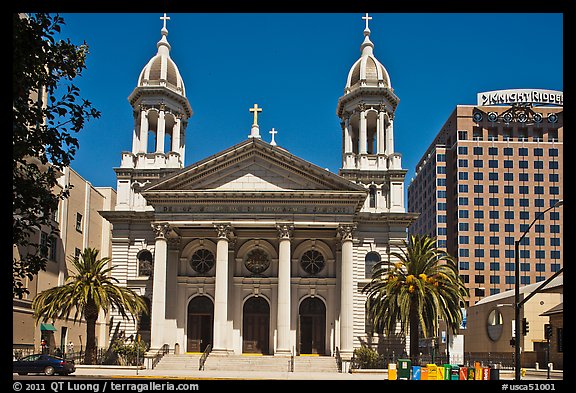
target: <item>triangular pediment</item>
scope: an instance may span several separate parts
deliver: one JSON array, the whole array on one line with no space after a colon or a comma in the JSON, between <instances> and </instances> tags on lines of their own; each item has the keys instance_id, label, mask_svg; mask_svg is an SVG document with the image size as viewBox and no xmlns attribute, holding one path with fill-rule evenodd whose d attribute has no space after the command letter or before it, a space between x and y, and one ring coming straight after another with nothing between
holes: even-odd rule
<instances>
[{"instance_id":1,"label":"triangular pediment","mask_svg":"<svg viewBox=\"0 0 576 393\"><path fill-rule=\"evenodd\" d=\"M265 142L255 139L251 139L189 166L157 182L150 185L143 190L144 196L163 192L269 192L314 191L337 192L365 192L364 188L327 170L310 163L293 155L281 148L272 146Z\"/></svg>"}]
</instances>

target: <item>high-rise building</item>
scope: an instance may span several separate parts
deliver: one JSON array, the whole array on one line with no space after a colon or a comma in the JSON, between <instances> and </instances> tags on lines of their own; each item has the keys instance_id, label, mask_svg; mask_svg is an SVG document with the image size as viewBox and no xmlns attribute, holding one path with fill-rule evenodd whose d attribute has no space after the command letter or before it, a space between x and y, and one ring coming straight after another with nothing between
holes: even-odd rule
<instances>
[{"instance_id":1,"label":"high-rise building","mask_svg":"<svg viewBox=\"0 0 576 393\"><path fill-rule=\"evenodd\" d=\"M545 280L561 268L563 255L562 228L563 208L555 207L543 214L545 210L556 205L563 199L563 93L558 91L527 89L514 89L479 93L477 105L458 105L449 117L417 165L415 175L408 189L408 211L421 213L419 218L410 227L410 233L426 234L437 237L437 245L458 259L459 272L469 289L471 305L486 296L512 289L515 283L515 241L528 231L520 246L520 284L525 285Z\"/></svg>"}]
</instances>

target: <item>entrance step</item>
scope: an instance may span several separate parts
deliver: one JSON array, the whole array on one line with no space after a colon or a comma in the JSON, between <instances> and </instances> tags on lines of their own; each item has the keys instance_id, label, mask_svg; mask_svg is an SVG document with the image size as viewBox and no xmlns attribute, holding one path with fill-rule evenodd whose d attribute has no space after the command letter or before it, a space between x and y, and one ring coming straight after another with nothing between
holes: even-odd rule
<instances>
[{"instance_id":1,"label":"entrance step","mask_svg":"<svg viewBox=\"0 0 576 393\"><path fill-rule=\"evenodd\" d=\"M256 371L285 372L290 372L290 356L280 356L264 355L260 356L248 355L218 355L210 354L207 358L203 368L206 370L214 370L241 371L245 370ZM294 356L294 372L319 372L338 373L337 368L336 359L331 356ZM163 356L154 369L161 370L198 370L201 354L191 354L168 354Z\"/></svg>"},{"instance_id":2,"label":"entrance step","mask_svg":"<svg viewBox=\"0 0 576 393\"><path fill-rule=\"evenodd\" d=\"M161 370L199 370L199 361L202 354L165 354L162 358L158 363L154 369Z\"/></svg>"},{"instance_id":3,"label":"entrance step","mask_svg":"<svg viewBox=\"0 0 576 393\"><path fill-rule=\"evenodd\" d=\"M337 373L338 371L336 360L336 358L331 356L295 356L294 372L330 372Z\"/></svg>"},{"instance_id":4,"label":"entrance step","mask_svg":"<svg viewBox=\"0 0 576 393\"><path fill-rule=\"evenodd\" d=\"M209 355L205 364L205 370L223 370L240 371L244 370L255 371L263 371L288 372L290 368L290 357L264 355L260 356L240 355Z\"/></svg>"}]
</instances>

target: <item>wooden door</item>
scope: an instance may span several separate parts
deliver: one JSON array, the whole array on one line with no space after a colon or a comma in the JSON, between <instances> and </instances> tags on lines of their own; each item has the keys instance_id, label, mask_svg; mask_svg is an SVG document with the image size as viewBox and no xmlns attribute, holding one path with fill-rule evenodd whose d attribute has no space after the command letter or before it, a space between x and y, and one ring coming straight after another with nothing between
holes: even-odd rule
<instances>
[{"instance_id":1,"label":"wooden door","mask_svg":"<svg viewBox=\"0 0 576 393\"><path fill-rule=\"evenodd\" d=\"M264 299L255 297L248 300L244 305L243 326L243 353L254 353L269 354L269 331L270 315L268 303Z\"/></svg>"},{"instance_id":2,"label":"wooden door","mask_svg":"<svg viewBox=\"0 0 576 393\"><path fill-rule=\"evenodd\" d=\"M213 339L213 303L207 296L198 296L190 301L188 308L187 337L187 352L203 352Z\"/></svg>"},{"instance_id":3,"label":"wooden door","mask_svg":"<svg viewBox=\"0 0 576 393\"><path fill-rule=\"evenodd\" d=\"M326 316L325 307L323 302L317 298L308 298L303 301L300 306L299 325L299 354L316 354L325 355L326 328Z\"/></svg>"}]
</instances>

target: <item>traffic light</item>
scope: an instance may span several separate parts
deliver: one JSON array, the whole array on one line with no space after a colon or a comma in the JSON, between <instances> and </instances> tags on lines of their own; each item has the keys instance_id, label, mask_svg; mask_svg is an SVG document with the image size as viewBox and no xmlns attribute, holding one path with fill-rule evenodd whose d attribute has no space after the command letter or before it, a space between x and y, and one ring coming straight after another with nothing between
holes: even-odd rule
<instances>
[{"instance_id":1,"label":"traffic light","mask_svg":"<svg viewBox=\"0 0 576 393\"><path fill-rule=\"evenodd\" d=\"M545 339L549 340L552 338L552 334L553 330L552 329L552 325L550 324L546 324L544 325L545 335Z\"/></svg>"},{"instance_id":2,"label":"traffic light","mask_svg":"<svg viewBox=\"0 0 576 393\"><path fill-rule=\"evenodd\" d=\"M529 323L526 318L523 318L522 321L522 333L525 337L529 331Z\"/></svg>"},{"instance_id":3,"label":"traffic light","mask_svg":"<svg viewBox=\"0 0 576 393\"><path fill-rule=\"evenodd\" d=\"M515 337L512 337L510 341L510 344L513 348L515 345Z\"/></svg>"}]
</instances>

